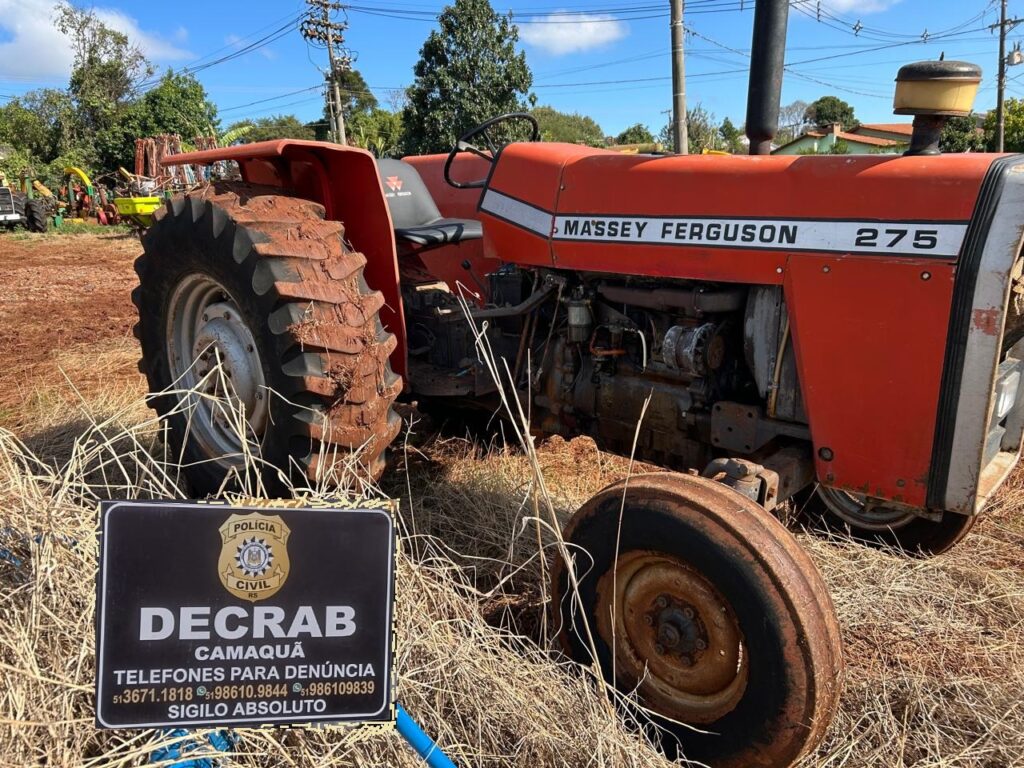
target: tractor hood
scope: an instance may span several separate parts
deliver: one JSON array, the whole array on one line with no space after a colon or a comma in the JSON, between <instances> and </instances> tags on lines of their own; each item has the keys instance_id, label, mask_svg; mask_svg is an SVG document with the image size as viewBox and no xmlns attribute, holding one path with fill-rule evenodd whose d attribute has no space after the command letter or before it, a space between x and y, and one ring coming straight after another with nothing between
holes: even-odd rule
<instances>
[{"instance_id":1,"label":"tractor hood","mask_svg":"<svg viewBox=\"0 0 1024 768\"><path fill-rule=\"evenodd\" d=\"M507 254L513 244L526 263L640 275L767 283L779 283L786 254L800 252L933 258L956 261L986 172L997 156L978 154L909 157L874 155L854 156L667 156L633 155L563 144L513 144L502 151L480 203L489 255ZM887 229L901 230L912 224L913 232L885 234Z\"/></svg>"}]
</instances>

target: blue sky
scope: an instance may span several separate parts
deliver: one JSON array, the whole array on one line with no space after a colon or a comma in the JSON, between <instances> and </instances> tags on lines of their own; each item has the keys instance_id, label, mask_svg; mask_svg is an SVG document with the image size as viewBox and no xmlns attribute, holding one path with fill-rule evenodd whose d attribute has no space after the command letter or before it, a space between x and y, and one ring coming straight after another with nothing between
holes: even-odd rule
<instances>
[{"instance_id":1,"label":"blue sky","mask_svg":"<svg viewBox=\"0 0 1024 768\"><path fill-rule=\"evenodd\" d=\"M945 53L947 59L961 58L982 65L985 76L975 109L983 111L994 106L997 37L985 28L997 20L998 3L991 0L822 0L820 21L816 0L805 0L791 9L783 103L834 93L852 104L864 122L890 122L893 79L900 64ZM670 103L668 0L492 0L498 10L513 10L521 20L521 44L534 75L534 90L540 103L593 116L610 135L639 120L656 131L664 124ZM247 2L176 0L172 4L101 0L94 7L104 20L135 38L158 66L180 68L208 63L279 29L305 7L301 1ZM309 47L295 31L240 57L196 72L227 123L242 118L292 112L305 121L320 118L321 102L317 90L292 93L318 85L326 57L324 51ZM750 42L754 0L686 0L688 104L701 103L720 120L727 116L740 125L745 114L747 58ZM441 9L443 0L354 0L346 43L358 57L356 65L386 107L388 90L408 86L421 44L435 24L431 16ZM65 85L71 56L50 21L53 0L0 0L0 99L39 87ZM1008 96L1024 97L1024 65L1010 70ZM1010 16L1024 13L1024 0L1010 0ZM1024 37L1024 25L1010 34L1011 42Z\"/></svg>"}]
</instances>

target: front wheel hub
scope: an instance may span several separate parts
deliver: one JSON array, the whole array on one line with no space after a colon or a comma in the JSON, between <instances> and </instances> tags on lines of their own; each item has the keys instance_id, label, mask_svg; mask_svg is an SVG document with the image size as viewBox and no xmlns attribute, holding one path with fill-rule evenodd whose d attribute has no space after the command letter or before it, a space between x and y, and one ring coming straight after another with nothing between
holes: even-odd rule
<instances>
[{"instance_id":1,"label":"front wheel hub","mask_svg":"<svg viewBox=\"0 0 1024 768\"><path fill-rule=\"evenodd\" d=\"M697 659L697 655L707 649L707 632L692 606L669 595L664 595L655 600L650 623L655 629L657 643L654 649L660 653L676 654L685 666L692 666Z\"/></svg>"},{"instance_id":2,"label":"front wheel hub","mask_svg":"<svg viewBox=\"0 0 1024 768\"><path fill-rule=\"evenodd\" d=\"M166 343L168 365L175 389L187 391L181 402L190 415L190 428L207 454L221 463L239 464L244 456L243 443L257 443L266 429L268 418L268 398L264 371L255 337L235 301L225 287L209 275L193 273L180 280L170 297L167 318Z\"/></svg>"},{"instance_id":3,"label":"front wheel hub","mask_svg":"<svg viewBox=\"0 0 1024 768\"><path fill-rule=\"evenodd\" d=\"M262 367L253 336L233 302L219 302L208 306L202 314L192 349L197 374L202 378L208 378L213 390L233 399L236 405L240 404L247 415L249 426L259 434L265 425L266 413Z\"/></svg>"},{"instance_id":4,"label":"front wheel hub","mask_svg":"<svg viewBox=\"0 0 1024 768\"><path fill-rule=\"evenodd\" d=\"M602 604L598 614L598 630L604 640L614 651L618 677L630 686L639 686L644 699L658 711L687 723L710 723L732 710L741 699L747 684L748 669L743 637L732 608L708 580L677 558L655 552L631 552L620 557L613 568L602 577L597 591Z\"/></svg>"}]
</instances>

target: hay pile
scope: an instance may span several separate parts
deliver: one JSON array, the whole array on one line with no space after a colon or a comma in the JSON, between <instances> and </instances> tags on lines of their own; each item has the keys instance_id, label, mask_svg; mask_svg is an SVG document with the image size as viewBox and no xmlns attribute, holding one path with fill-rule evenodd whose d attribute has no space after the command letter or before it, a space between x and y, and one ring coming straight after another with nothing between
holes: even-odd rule
<instances>
[{"instance_id":1,"label":"hay pile","mask_svg":"<svg viewBox=\"0 0 1024 768\"><path fill-rule=\"evenodd\" d=\"M545 619L545 559L537 554L555 541L536 496L532 462L516 448L433 435L422 421L399 449L383 490L402 501L403 553L399 563L397 697L461 766L660 766L668 763L623 724L594 682L544 651L551 631ZM1024 482L1019 472L975 531L952 553L923 563L798 531L829 583L843 627L848 669L842 711L818 752L804 760L806 766L953 766L969 768L1024 765ZM0 766L122 766L143 764L161 734L96 731L92 711L95 500L100 496L169 498L178 494L173 466L162 463L157 433L138 400L99 394L81 409L54 413L23 441L0 429L0 545L22 560L20 568L0 561ZM326 728L302 731L239 731L240 747L224 764L243 766L421 766L395 734ZM552 439L535 455L561 521L596 490L628 473L627 461L598 452L591 441Z\"/></svg>"}]
</instances>

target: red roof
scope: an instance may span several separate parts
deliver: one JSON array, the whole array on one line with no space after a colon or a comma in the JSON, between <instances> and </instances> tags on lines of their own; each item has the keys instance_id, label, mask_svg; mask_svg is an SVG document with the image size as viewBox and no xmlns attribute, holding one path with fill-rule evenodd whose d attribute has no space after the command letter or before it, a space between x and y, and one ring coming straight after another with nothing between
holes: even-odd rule
<instances>
[{"instance_id":1,"label":"red roof","mask_svg":"<svg viewBox=\"0 0 1024 768\"><path fill-rule=\"evenodd\" d=\"M862 124L858 127L881 132L894 133L910 137L913 131L912 123L889 123L885 124Z\"/></svg>"},{"instance_id":2,"label":"red roof","mask_svg":"<svg viewBox=\"0 0 1024 768\"><path fill-rule=\"evenodd\" d=\"M896 146L905 144L906 142L890 139L875 137L863 134L844 132L838 132L835 134L837 138L858 143L886 147Z\"/></svg>"}]
</instances>

